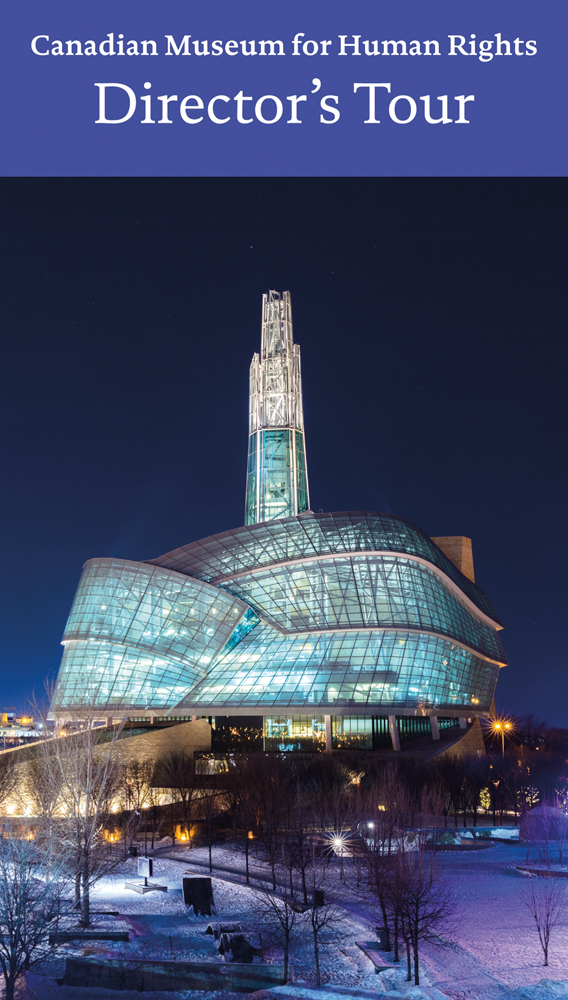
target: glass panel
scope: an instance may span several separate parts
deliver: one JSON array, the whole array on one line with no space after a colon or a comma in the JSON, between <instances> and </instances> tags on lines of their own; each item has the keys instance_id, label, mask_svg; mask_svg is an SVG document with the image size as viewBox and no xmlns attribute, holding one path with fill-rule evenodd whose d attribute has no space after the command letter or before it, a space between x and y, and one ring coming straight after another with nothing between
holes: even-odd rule
<instances>
[{"instance_id":1,"label":"glass panel","mask_svg":"<svg viewBox=\"0 0 568 1000\"><path fill-rule=\"evenodd\" d=\"M287 631L303 631L377 626L390 627L403 626L428 629L457 640L499 662L505 662L503 649L497 632L473 613L436 573L419 563L396 556L355 556L315 560L293 566L279 565L239 577L229 583L231 590L256 609L265 621Z\"/></svg>"},{"instance_id":2,"label":"glass panel","mask_svg":"<svg viewBox=\"0 0 568 1000\"><path fill-rule=\"evenodd\" d=\"M439 709L475 706L475 711L488 711L499 668L447 640L421 633L375 631L284 636L261 623L232 650L214 663L205 678L199 681L184 700L183 706L233 707L246 708L276 706L299 709L319 706L323 709L348 710L343 714L376 708L383 714L403 708Z\"/></svg>"},{"instance_id":3,"label":"glass panel","mask_svg":"<svg viewBox=\"0 0 568 1000\"><path fill-rule=\"evenodd\" d=\"M295 750L324 751L326 744L324 716L265 716L263 722L264 749L283 752Z\"/></svg>"},{"instance_id":4,"label":"glass panel","mask_svg":"<svg viewBox=\"0 0 568 1000\"><path fill-rule=\"evenodd\" d=\"M249 525L189 544L150 562L206 579L214 579L245 570L315 554L361 552L367 550L388 551L418 555L440 569L485 613L500 626L500 620L485 593L461 573L431 540L413 525L401 518L374 512L315 513L309 512L298 518L271 523L269 535L265 524Z\"/></svg>"}]
</instances>

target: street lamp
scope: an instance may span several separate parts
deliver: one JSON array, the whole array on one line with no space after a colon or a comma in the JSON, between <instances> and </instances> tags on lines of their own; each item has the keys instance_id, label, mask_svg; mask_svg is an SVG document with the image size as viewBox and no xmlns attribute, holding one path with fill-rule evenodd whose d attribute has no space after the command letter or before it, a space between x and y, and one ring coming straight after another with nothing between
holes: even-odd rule
<instances>
[{"instance_id":1,"label":"street lamp","mask_svg":"<svg viewBox=\"0 0 568 1000\"><path fill-rule=\"evenodd\" d=\"M510 720L503 718L490 719L491 732L501 737L502 745L502 754L504 757L505 735L510 735L514 728L512 723Z\"/></svg>"}]
</instances>

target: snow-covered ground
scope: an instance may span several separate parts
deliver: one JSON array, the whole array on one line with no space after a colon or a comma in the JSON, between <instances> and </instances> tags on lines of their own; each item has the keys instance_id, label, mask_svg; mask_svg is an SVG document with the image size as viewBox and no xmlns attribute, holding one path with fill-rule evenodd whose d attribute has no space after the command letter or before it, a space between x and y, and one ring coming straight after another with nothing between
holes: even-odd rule
<instances>
[{"instance_id":1,"label":"snow-covered ground","mask_svg":"<svg viewBox=\"0 0 568 1000\"><path fill-rule=\"evenodd\" d=\"M273 989L262 996L310 1000L323 994L330 1000L350 995L369 1000L374 996L400 997L405 992L410 1000L442 1000L442 995L460 1000L553 1000L568 1000L568 884L566 913L551 933L549 965L545 970L534 920L521 899L526 877L519 874L514 866L526 861L526 848L522 844L496 843L483 850L438 853L437 860L456 897L456 913L449 945L423 944L422 987L417 990L404 983L404 969L378 974L355 942L373 940L378 915L341 881L337 869L328 872L325 884L328 898L341 899L345 918L322 937L321 954L323 990L316 991L312 941L308 925L303 925L291 947L294 980L288 987ZM93 894L93 909L118 910L131 927L131 942L87 942L84 947L64 944L41 972L30 973L26 986L20 989L20 1000L135 1000L140 995L57 986L55 979L62 975L65 955L89 954L103 957L200 961L215 960L213 937L204 934L207 920L188 919L182 899L181 878L186 869L206 874L207 852L203 849L188 851L169 849L180 861L156 857L154 881L168 885L168 893L155 892L142 896L124 888L125 878L136 878L136 860L128 860L100 883ZM241 922L247 929L262 933L266 962L282 962L282 953L261 911L258 891L243 884L243 858L229 849L213 849L214 893L218 919ZM195 997L199 1000L236 1000L242 994L188 993L151 994L156 1000ZM252 873L261 876L265 869L253 862Z\"/></svg>"}]
</instances>

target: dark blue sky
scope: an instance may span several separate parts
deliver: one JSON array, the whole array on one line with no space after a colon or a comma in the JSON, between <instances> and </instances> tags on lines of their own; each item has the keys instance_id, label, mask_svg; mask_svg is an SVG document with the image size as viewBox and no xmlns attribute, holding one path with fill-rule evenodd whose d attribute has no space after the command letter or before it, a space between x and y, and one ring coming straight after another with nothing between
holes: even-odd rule
<instances>
[{"instance_id":1,"label":"dark blue sky","mask_svg":"<svg viewBox=\"0 0 568 1000\"><path fill-rule=\"evenodd\" d=\"M566 578L566 181L561 179L19 179L1 181L3 196L2 531L2 626L0 657L2 706L27 707L28 699L59 666L61 636L83 562L92 556L152 557L187 542L243 523L249 362L260 341L260 295L270 287L292 292L295 338L302 348L308 466L313 510L378 509L406 516L431 535L464 534L472 537L477 581L489 593L506 625L503 637L511 665L502 672L497 691L498 708L517 713L532 711L558 725L568 726L568 677L565 634Z\"/></svg>"}]
</instances>

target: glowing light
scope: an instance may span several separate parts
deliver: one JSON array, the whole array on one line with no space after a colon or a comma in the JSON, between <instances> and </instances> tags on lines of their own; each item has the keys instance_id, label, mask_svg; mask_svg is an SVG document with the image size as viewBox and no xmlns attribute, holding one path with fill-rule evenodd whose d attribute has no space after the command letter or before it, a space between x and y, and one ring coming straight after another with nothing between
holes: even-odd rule
<instances>
[{"instance_id":1,"label":"glowing light","mask_svg":"<svg viewBox=\"0 0 568 1000\"><path fill-rule=\"evenodd\" d=\"M488 719L486 722L490 733L501 737L502 747L502 754L504 757L505 739L505 735L511 735L515 729L514 720L504 717L494 717Z\"/></svg>"},{"instance_id":2,"label":"glowing light","mask_svg":"<svg viewBox=\"0 0 568 1000\"><path fill-rule=\"evenodd\" d=\"M7 806L7 814L10 815L14 815L15 811L15 806L11 804Z\"/></svg>"},{"instance_id":3,"label":"glowing light","mask_svg":"<svg viewBox=\"0 0 568 1000\"><path fill-rule=\"evenodd\" d=\"M368 828L374 829L375 824L373 822L369 821L367 824Z\"/></svg>"}]
</instances>

